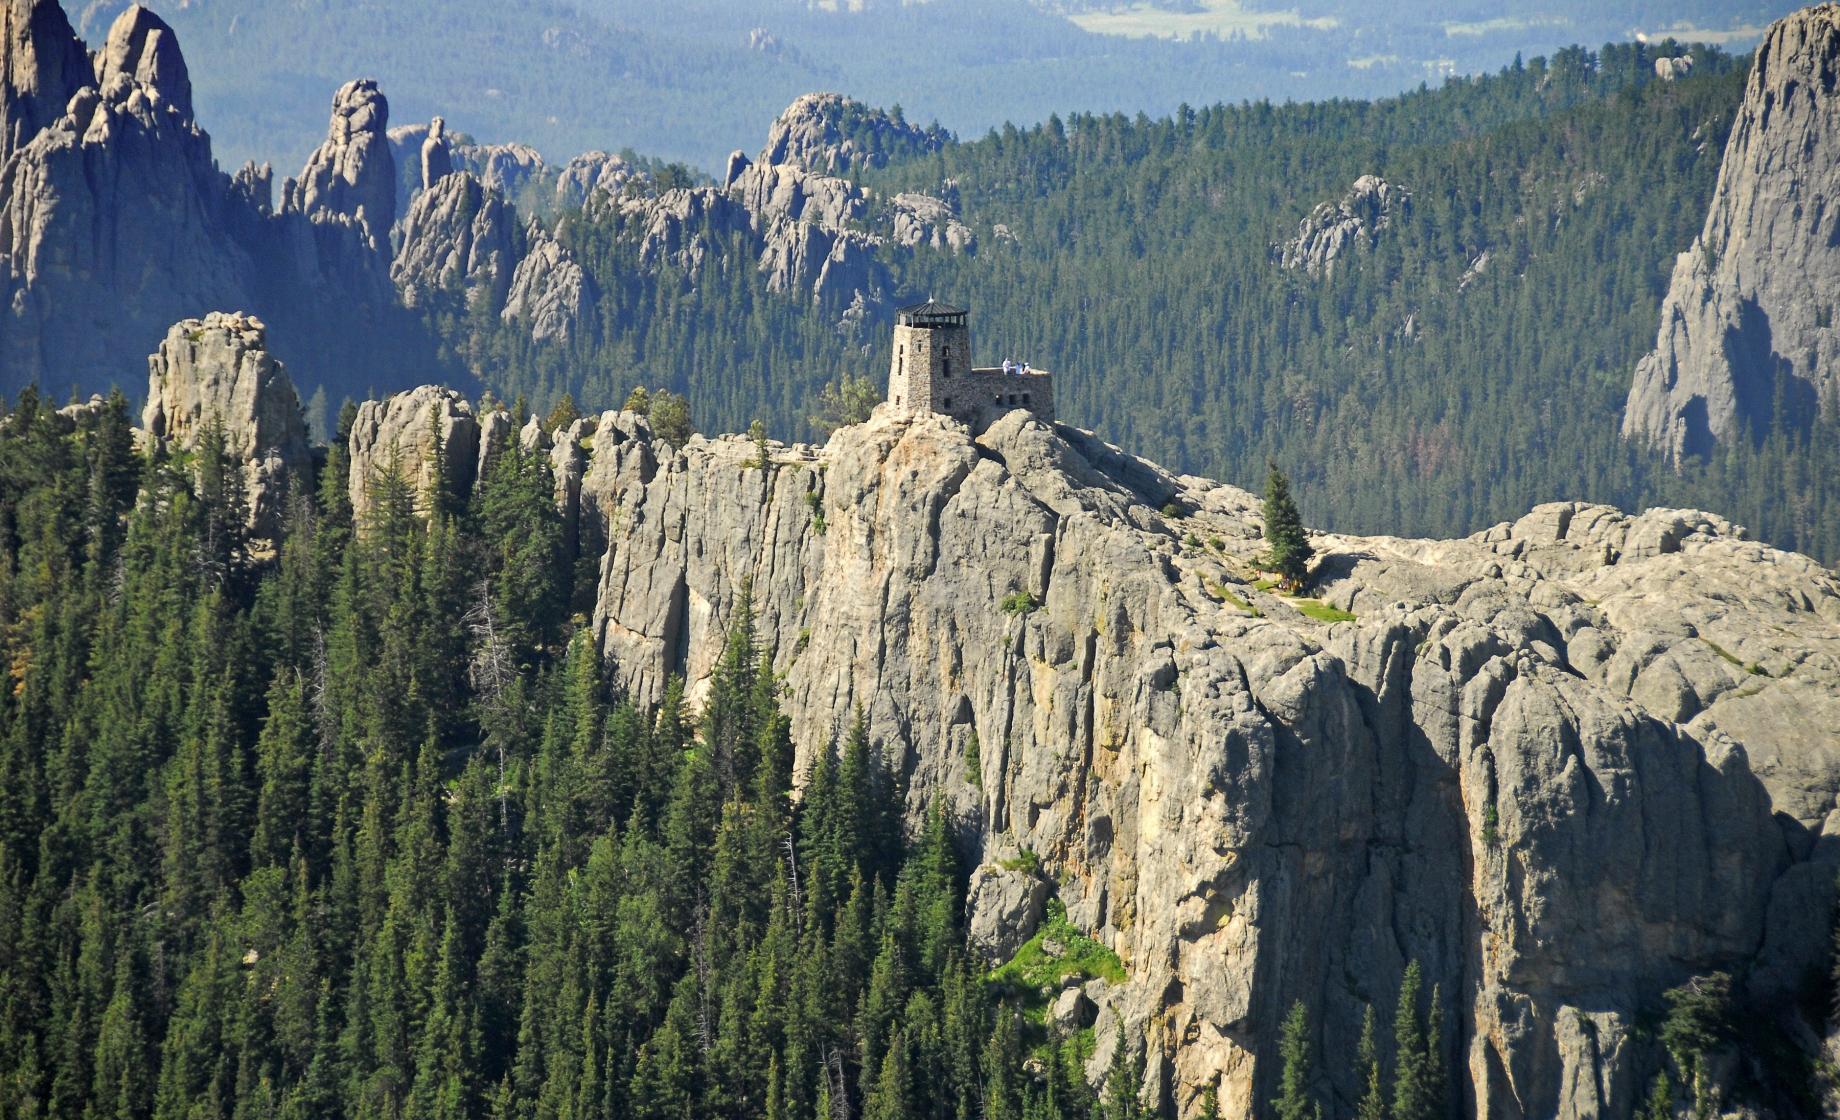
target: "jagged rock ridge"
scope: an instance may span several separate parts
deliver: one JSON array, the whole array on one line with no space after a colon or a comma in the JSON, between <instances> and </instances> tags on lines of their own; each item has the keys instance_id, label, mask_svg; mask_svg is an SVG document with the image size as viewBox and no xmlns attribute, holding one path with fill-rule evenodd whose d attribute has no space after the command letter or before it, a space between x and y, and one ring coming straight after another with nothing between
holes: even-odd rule
<instances>
[{"instance_id":1,"label":"jagged rock ridge","mask_svg":"<svg viewBox=\"0 0 1840 1120\"><path fill-rule=\"evenodd\" d=\"M1114 949L1129 975L1056 1000L1056 1016L1096 1027L1095 1077L1105 1068L1116 1023L1150 1044L1146 1090L1184 1117L1212 1087L1229 1117L1255 1116L1275 1088L1278 1024L1294 999L1310 1005L1324 1053L1352 1053L1365 1004L1387 1005L1409 959L1445 994L1447 1052L1464 1112L1622 1117L1641 1099L1658 1053L1642 1022L1664 988L1713 969L1743 977L1743 999L1797 1037L1800 987L1824 959L1840 844L1840 750L1827 730L1840 720L1840 579L1806 558L1766 547L1710 513L1555 503L1462 541L1318 535L1318 595L1349 618L1328 622L1256 584L1260 504L1243 490L1169 473L1079 430L1011 412L978 436L944 417L879 414L817 446L756 445L738 436L666 444L636 414L606 411L552 432L430 385L359 408L350 436L350 497L362 527L381 480L395 474L422 508L438 494L461 500L511 438L549 457L570 540L602 561L591 631L623 692L645 703L681 674L693 702L704 695L745 584L783 687L802 774L859 710L880 753L907 778L910 815L944 804L973 863L967 925L977 951L996 961L1026 938L1052 890L1073 922ZM260 324L217 318L179 326L155 363L149 434L194 430L214 399L242 430L291 430L239 387L285 381L259 358ZM1325 1086L1344 1112L1360 1091L1347 1064L1332 1065Z\"/></svg>"},{"instance_id":2,"label":"jagged rock ridge","mask_svg":"<svg viewBox=\"0 0 1840 1120\"><path fill-rule=\"evenodd\" d=\"M1802 425L1840 398L1840 334L1836 334L1834 292L1840 288L1840 211L1830 202L1840 191L1840 5L1825 3L1798 11L1773 25L1760 46L1724 154L1714 198L1701 234L1677 259L1663 307L1655 348L1636 367L1623 418L1623 436L1648 444L1673 458L1708 455L1719 442L1769 429L1780 401L1788 425Z\"/></svg>"}]
</instances>

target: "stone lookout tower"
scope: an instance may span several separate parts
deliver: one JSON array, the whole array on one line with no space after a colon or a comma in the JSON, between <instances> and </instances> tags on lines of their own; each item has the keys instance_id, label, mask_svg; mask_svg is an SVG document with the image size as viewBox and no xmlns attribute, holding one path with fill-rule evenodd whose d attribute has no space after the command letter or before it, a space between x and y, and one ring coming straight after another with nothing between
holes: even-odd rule
<instances>
[{"instance_id":1,"label":"stone lookout tower","mask_svg":"<svg viewBox=\"0 0 1840 1120\"><path fill-rule=\"evenodd\" d=\"M931 300L897 310L890 373L888 399L898 412L933 412L952 416L979 430L1014 408L1026 409L1050 424L1055 418L1051 374L1022 367L973 367L966 311Z\"/></svg>"}]
</instances>

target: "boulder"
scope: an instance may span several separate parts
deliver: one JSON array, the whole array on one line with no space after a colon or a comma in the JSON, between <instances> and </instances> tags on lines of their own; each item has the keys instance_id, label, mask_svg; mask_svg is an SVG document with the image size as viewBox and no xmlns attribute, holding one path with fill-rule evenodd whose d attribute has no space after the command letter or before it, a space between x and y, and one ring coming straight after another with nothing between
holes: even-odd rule
<instances>
[{"instance_id":1,"label":"boulder","mask_svg":"<svg viewBox=\"0 0 1840 1120\"><path fill-rule=\"evenodd\" d=\"M972 872L967 898L967 942L990 965L996 965L1008 960L1034 933L1041 922L1049 885L1033 870L986 863Z\"/></svg>"},{"instance_id":2,"label":"boulder","mask_svg":"<svg viewBox=\"0 0 1840 1120\"><path fill-rule=\"evenodd\" d=\"M1070 1033L1093 1025L1097 1014L1097 1007L1080 986L1075 985L1063 989L1050 1003L1047 1014L1049 1024L1064 1033Z\"/></svg>"}]
</instances>

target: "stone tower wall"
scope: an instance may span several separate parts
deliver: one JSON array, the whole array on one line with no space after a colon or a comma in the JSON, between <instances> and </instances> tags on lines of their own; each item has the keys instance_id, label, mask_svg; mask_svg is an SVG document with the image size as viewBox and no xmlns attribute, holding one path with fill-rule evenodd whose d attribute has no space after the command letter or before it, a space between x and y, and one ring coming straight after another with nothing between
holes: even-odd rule
<instances>
[{"instance_id":1,"label":"stone tower wall","mask_svg":"<svg viewBox=\"0 0 1840 1120\"><path fill-rule=\"evenodd\" d=\"M977 369L969 377L952 379L950 390L941 389L936 411L947 413L979 429L1012 410L1022 407L1051 424L1056 418L1052 378L1049 373L1005 374L999 369Z\"/></svg>"},{"instance_id":2,"label":"stone tower wall","mask_svg":"<svg viewBox=\"0 0 1840 1120\"><path fill-rule=\"evenodd\" d=\"M952 393L955 383L970 376L972 371L969 329L962 327L928 328L896 325L894 335L888 398L898 410L907 412L945 411L940 402Z\"/></svg>"}]
</instances>

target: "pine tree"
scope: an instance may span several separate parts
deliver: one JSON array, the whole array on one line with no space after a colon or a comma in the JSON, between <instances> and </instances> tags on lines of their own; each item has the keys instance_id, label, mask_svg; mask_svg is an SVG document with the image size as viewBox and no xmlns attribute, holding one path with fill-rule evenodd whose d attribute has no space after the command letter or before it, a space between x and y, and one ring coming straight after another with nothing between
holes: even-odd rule
<instances>
[{"instance_id":1,"label":"pine tree","mask_svg":"<svg viewBox=\"0 0 1840 1120\"><path fill-rule=\"evenodd\" d=\"M1263 510L1264 538L1268 545L1263 564L1278 574L1284 588L1295 590L1303 586L1308 576L1309 563L1314 551L1291 495L1288 480L1274 463L1269 463Z\"/></svg>"},{"instance_id":2,"label":"pine tree","mask_svg":"<svg viewBox=\"0 0 1840 1120\"><path fill-rule=\"evenodd\" d=\"M1395 1070L1392 1120L1434 1120L1441 1115L1440 1085L1442 1079L1440 1041L1427 1029L1423 1010L1422 971L1418 962L1414 960L1408 964L1401 984L1395 1016Z\"/></svg>"},{"instance_id":3,"label":"pine tree","mask_svg":"<svg viewBox=\"0 0 1840 1120\"><path fill-rule=\"evenodd\" d=\"M1321 1106L1312 1101L1309 1084L1312 1074L1310 1051L1310 1036L1307 1011L1301 1000L1294 1003L1283 1024L1280 1042L1280 1056L1282 1061L1281 1086L1279 1095L1272 1103L1274 1113L1281 1120L1321 1120Z\"/></svg>"},{"instance_id":4,"label":"pine tree","mask_svg":"<svg viewBox=\"0 0 1840 1120\"><path fill-rule=\"evenodd\" d=\"M1388 1111L1377 1040L1376 1015L1370 1003L1364 1009L1362 1029L1357 1050L1358 1065L1364 1079L1365 1087L1357 1105L1356 1120L1387 1120Z\"/></svg>"}]
</instances>

